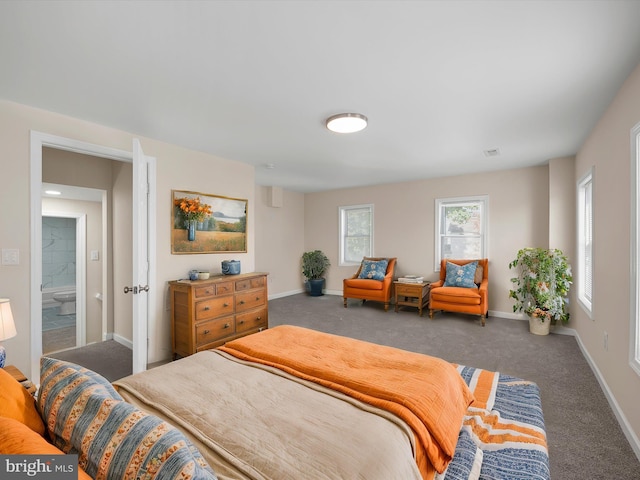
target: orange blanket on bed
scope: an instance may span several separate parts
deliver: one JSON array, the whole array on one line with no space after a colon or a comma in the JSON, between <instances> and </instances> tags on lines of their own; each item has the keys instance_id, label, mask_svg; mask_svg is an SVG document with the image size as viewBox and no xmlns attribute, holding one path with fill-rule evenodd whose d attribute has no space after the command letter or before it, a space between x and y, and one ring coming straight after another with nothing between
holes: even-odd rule
<instances>
[{"instance_id":1,"label":"orange blanket on bed","mask_svg":"<svg viewBox=\"0 0 640 480\"><path fill-rule=\"evenodd\" d=\"M416 440L416 461L424 479L434 478L435 470L442 472L453 457L463 418L469 405L473 400L473 396L462 378L451 364L437 358L339 336L332 335L294 326L280 326L232 341L219 349L241 359L273 366L296 376L328 387L364 402L392 412L406 422L413 430Z\"/></svg>"}]
</instances>

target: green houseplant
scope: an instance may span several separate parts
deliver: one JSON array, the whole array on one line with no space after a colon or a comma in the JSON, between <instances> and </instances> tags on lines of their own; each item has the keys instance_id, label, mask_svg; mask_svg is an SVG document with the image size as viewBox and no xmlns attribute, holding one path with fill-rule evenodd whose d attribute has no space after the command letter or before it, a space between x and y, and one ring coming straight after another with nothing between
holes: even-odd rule
<instances>
[{"instance_id":1,"label":"green houseplant","mask_svg":"<svg viewBox=\"0 0 640 480\"><path fill-rule=\"evenodd\" d=\"M324 284L324 275L330 264L328 257L320 250L313 250L302 254L302 272L307 280L308 290L311 296L319 296L323 295L322 291Z\"/></svg>"},{"instance_id":2,"label":"green houseplant","mask_svg":"<svg viewBox=\"0 0 640 480\"><path fill-rule=\"evenodd\" d=\"M561 250L555 249L533 248L525 248L518 251L516 258L509 265L509 269L516 269L520 275L511 279L515 289L509 290L509 297L516 300L513 308L514 312L524 312L529 316L531 332L538 334L548 334L550 325L555 324L558 320L565 324L569 322L568 301L568 295L572 280L571 268L567 258Z\"/></svg>"}]
</instances>

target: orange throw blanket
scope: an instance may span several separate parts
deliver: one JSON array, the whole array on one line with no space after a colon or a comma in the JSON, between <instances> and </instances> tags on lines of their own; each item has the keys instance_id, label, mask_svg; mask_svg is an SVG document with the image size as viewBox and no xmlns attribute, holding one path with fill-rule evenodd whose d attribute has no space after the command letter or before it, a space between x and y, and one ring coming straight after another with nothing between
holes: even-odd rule
<instances>
[{"instance_id":1,"label":"orange throw blanket","mask_svg":"<svg viewBox=\"0 0 640 480\"><path fill-rule=\"evenodd\" d=\"M424 479L429 480L433 478L436 470L441 474L453 457L463 418L474 397L453 365L437 358L339 336L332 335L294 326L280 326L232 341L219 349L241 359L272 366L298 377L320 384L382 409L392 412L407 423L413 431L416 439L416 462Z\"/></svg>"}]
</instances>

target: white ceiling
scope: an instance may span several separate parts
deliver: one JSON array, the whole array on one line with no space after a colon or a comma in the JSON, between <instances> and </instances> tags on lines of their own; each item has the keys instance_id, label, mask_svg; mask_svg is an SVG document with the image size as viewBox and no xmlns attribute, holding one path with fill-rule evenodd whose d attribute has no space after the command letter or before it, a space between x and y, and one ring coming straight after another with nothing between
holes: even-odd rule
<instances>
[{"instance_id":1,"label":"white ceiling","mask_svg":"<svg viewBox=\"0 0 640 480\"><path fill-rule=\"evenodd\" d=\"M403 181L544 164L548 159L575 154L622 84L640 60L640 1L607 0L603 1L266 1L72 2L0 1L0 98L48 110L255 165L257 183L303 192ZM342 112L362 113L370 119L366 130L349 135L331 133L323 126L327 116ZM486 157L483 150L499 148L500 156Z\"/></svg>"}]
</instances>

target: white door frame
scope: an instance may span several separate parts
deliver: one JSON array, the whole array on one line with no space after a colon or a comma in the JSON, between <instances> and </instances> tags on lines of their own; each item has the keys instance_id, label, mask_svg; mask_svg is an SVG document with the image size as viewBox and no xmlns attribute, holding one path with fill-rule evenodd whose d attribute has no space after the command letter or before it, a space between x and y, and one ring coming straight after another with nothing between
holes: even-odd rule
<instances>
[{"instance_id":1,"label":"white door frame","mask_svg":"<svg viewBox=\"0 0 640 480\"><path fill-rule=\"evenodd\" d=\"M87 236L86 223L87 219L86 214L76 213L42 211L42 217L74 218L76 225L76 282L75 286L76 294L76 339L75 346L78 347L86 345L86 246Z\"/></svg>"},{"instance_id":2,"label":"white door frame","mask_svg":"<svg viewBox=\"0 0 640 480\"><path fill-rule=\"evenodd\" d=\"M106 158L113 160L133 163L133 152L98 145L31 130L30 135L30 197L31 213L30 242L31 252L30 259L31 265L30 272L31 346L30 350L31 378L40 379L39 365L42 354L42 323L41 318L42 306L41 283L36 280L42 278L42 222L41 195L42 173L42 147L49 147L67 151ZM149 172L149 218L150 222L155 222L155 159L147 157L150 165ZM154 278L155 240L155 235L148 235L149 255L150 260L149 273L149 304L153 305L155 290ZM133 351L139 350L147 353L147 338L134 338ZM134 311L134 322L133 329L140 331ZM103 302L108 302L106 289L103 293ZM144 318L142 323L148 326L148 318ZM146 369L146 354L143 362ZM137 370L141 369L138 364Z\"/></svg>"}]
</instances>

